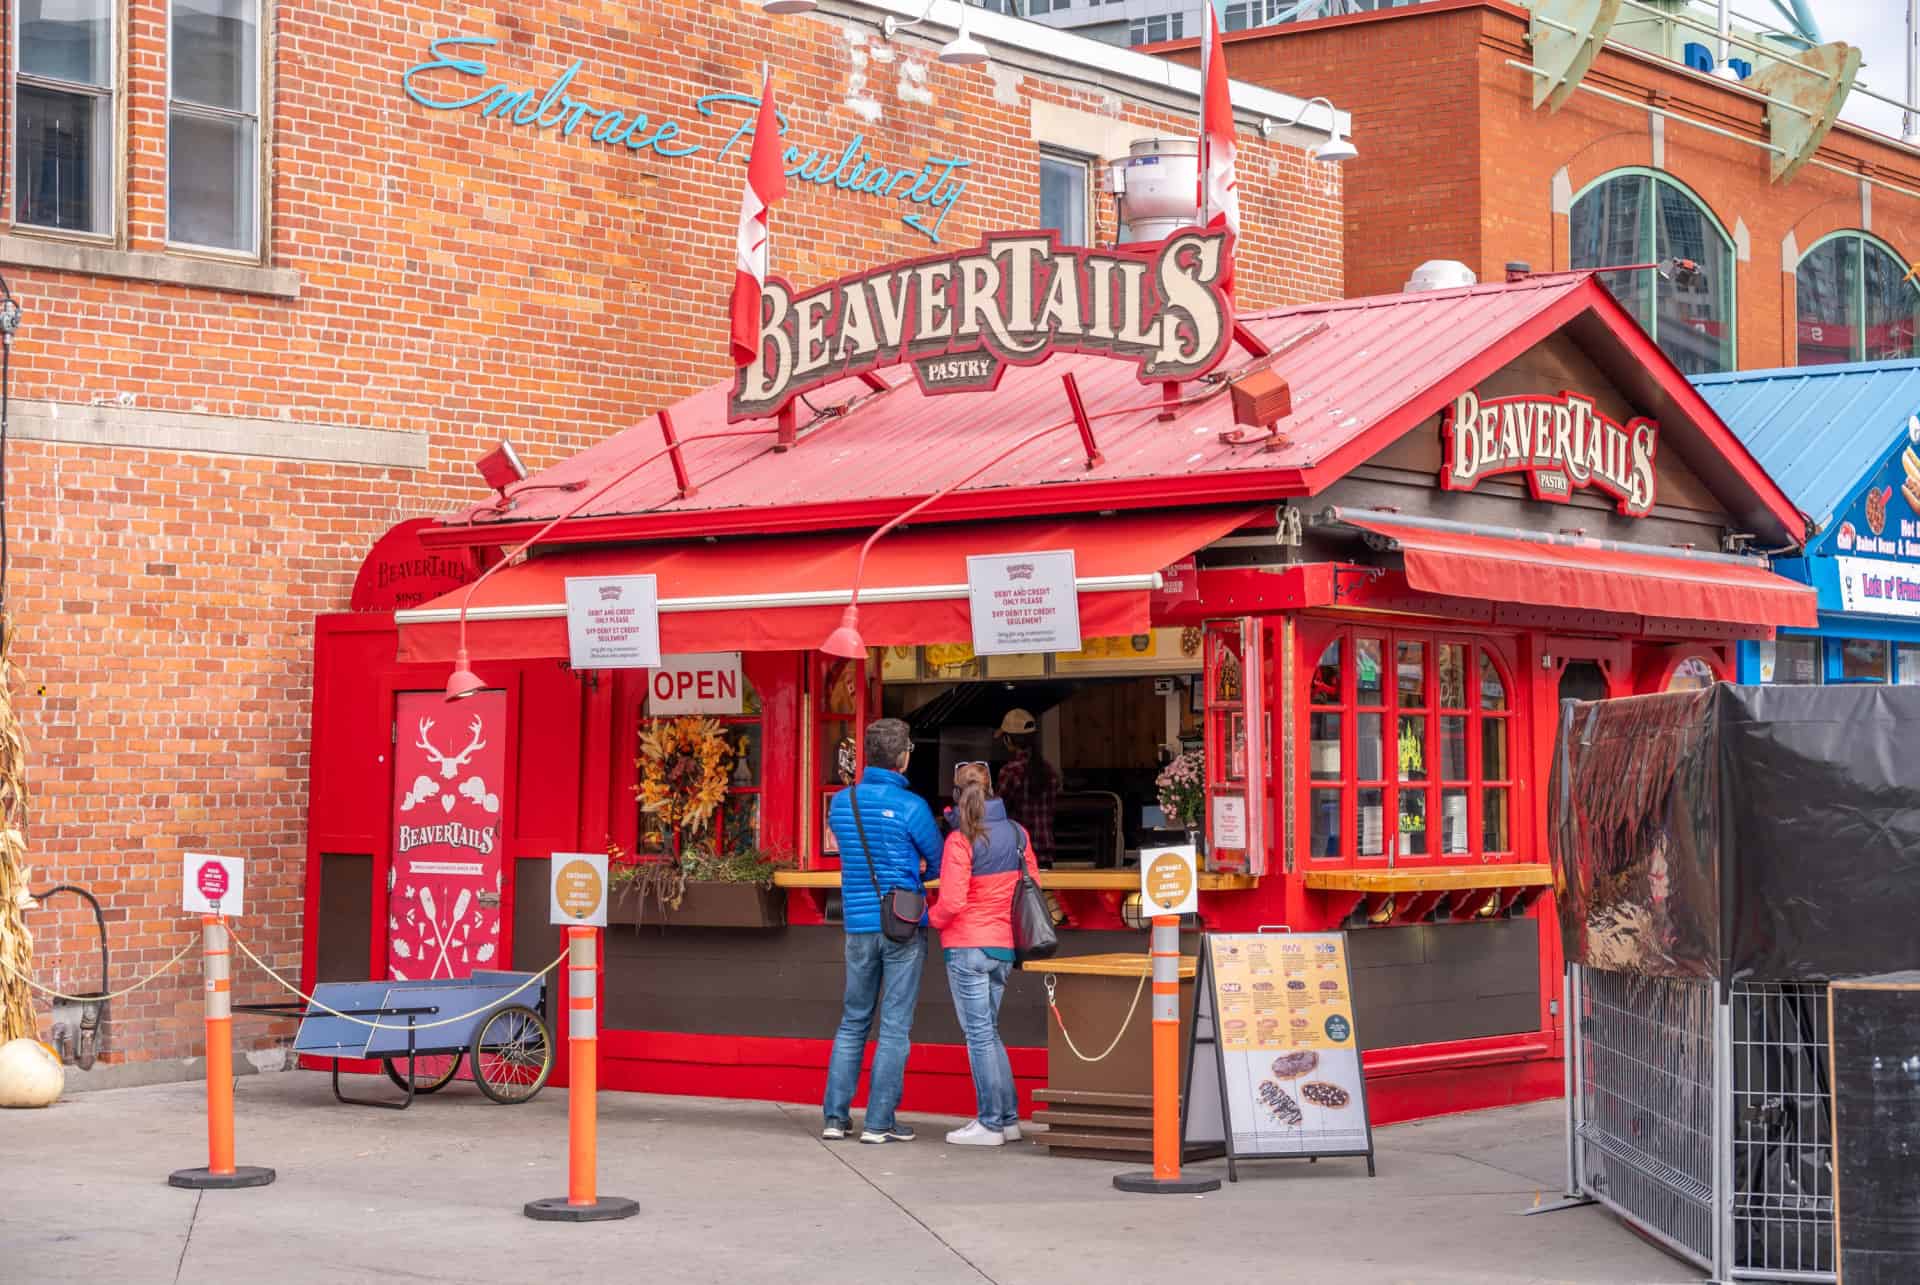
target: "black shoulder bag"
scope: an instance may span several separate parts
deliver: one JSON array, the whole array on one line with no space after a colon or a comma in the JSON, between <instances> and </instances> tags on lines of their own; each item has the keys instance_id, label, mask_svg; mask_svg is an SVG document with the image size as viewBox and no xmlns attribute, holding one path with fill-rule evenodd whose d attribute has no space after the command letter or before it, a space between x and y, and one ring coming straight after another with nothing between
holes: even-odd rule
<instances>
[{"instance_id":1,"label":"black shoulder bag","mask_svg":"<svg viewBox=\"0 0 1920 1285\"><path fill-rule=\"evenodd\" d=\"M881 891L871 853L871 846L859 811L857 786L849 786L851 809L878 903L883 934L890 942L905 943L914 940L926 909L924 892L899 888Z\"/></svg>"},{"instance_id":2,"label":"black shoulder bag","mask_svg":"<svg viewBox=\"0 0 1920 1285\"><path fill-rule=\"evenodd\" d=\"M1025 855L1031 849L1030 838L1024 828L1015 825L1023 840L1017 880L1011 903L1012 931L1016 960L1021 961L1050 958L1057 951L1059 943L1046 895L1026 868Z\"/></svg>"}]
</instances>

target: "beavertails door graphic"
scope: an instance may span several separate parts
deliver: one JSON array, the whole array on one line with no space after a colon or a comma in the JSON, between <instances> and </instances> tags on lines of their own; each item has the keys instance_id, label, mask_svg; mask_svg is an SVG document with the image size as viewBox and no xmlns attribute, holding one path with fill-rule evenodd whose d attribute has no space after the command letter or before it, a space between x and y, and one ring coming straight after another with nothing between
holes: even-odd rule
<instances>
[{"instance_id":1,"label":"beavertails door graphic","mask_svg":"<svg viewBox=\"0 0 1920 1285\"><path fill-rule=\"evenodd\" d=\"M388 960L392 978L410 980L468 976L474 968L497 967L500 929L502 794L505 784L506 692L493 689L451 704L438 692L399 693L396 705L394 843L389 878Z\"/></svg>"}]
</instances>

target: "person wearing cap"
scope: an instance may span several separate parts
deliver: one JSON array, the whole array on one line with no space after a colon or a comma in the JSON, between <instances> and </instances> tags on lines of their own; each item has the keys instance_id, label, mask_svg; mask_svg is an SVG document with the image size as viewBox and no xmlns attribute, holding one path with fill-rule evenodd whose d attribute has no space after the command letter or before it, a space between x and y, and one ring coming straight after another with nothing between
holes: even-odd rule
<instances>
[{"instance_id":1,"label":"person wearing cap","mask_svg":"<svg viewBox=\"0 0 1920 1285\"><path fill-rule=\"evenodd\" d=\"M1039 754L1037 722L1030 712L1017 707L1006 714L999 728L998 739L1014 756L1000 768L996 791L1004 802L1008 818L1026 829L1035 856L1042 862L1050 862L1054 854L1054 822L1061 781L1058 771Z\"/></svg>"},{"instance_id":2,"label":"person wearing cap","mask_svg":"<svg viewBox=\"0 0 1920 1285\"><path fill-rule=\"evenodd\" d=\"M889 889L925 892L925 880L939 878L943 841L927 803L912 792L906 774L913 748L910 728L902 719L884 718L869 724L865 734L866 767L858 782L832 796L827 819L841 854L846 976L842 1017L832 1047L823 1106L823 1139L842 1139L853 1133L851 1103L857 1089L869 1033L875 1040L867 1105L859 1138L862 1143L883 1144L913 1140L915 1130L896 1119L911 1042L911 1030L927 948L926 919L910 942L894 942L883 933L880 897Z\"/></svg>"}]
</instances>

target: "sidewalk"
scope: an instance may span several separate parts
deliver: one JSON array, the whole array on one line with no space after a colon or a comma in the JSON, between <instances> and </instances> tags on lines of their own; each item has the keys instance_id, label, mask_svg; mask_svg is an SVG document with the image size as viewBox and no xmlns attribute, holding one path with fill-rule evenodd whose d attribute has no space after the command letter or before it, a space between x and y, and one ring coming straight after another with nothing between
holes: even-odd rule
<instances>
[{"instance_id":1,"label":"sidewalk","mask_svg":"<svg viewBox=\"0 0 1920 1285\"><path fill-rule=\"evenodd\" d=\"M1109 1186L1117 1165L1050 1158L1029 1143L986 1152L947 1147L939 1136L952 1123L917 1117L918 1141L882 1147L820 1142L814 1109L763 1103L610 1094L601 1097L600 1191L639 1200L639 1218L600 1226L533 1223L519 1213L524 1201L565 1193L565 1093L550 1089L526 1107L498 1107L461 1084L400 1113L336 1105L324 1074L294 1072L244 1077L237 1083L238 1162L277 1167L280 1180L264 1190L197 1193L168 1188L167 1172L206 1162L201 1085L170 1085L87 1093L45 1112L0 1111L0 1279L17 1282L610 1281L1028 1285L1247 1280L1355 1285L1548 1282L1669 1283L1699 1278L1595 1207L1523 1219L1537 1192L1552 1200L1561 1182L1562 1132L1557 1102L1390 1128L1378 1132L1380 1177L1368 1181L1361 1161L1269 1162L1243 1167L1241 1183L1200 1199L1124 1196Z\"/></svg>"}]
</instances>

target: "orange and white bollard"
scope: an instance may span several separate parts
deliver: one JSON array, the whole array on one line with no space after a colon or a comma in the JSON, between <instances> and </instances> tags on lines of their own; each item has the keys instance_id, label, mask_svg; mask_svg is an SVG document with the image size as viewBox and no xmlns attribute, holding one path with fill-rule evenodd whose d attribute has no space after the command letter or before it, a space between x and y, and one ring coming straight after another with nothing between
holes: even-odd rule
<instances>
[{"instance_id":1,"label":"orange and white bollard","mask_svg":"<svg viewBox=\"0 0 1920 1285\"><path fill-rule=\"evenodd\" d=\"M607 1221L632 1217L638 1213L638 1203L630 1198L600 1196L597 1192L597 999L598 928L590 926L568 926L568 1001L566 1006L569 1048L569 1171L567 1196L528 1201L523 1212L530 1218L547 1221Z\"/></svg>"},{"instance_id":2,"label":"orange and white bollard","mask_svg":"<svg viewBox=\"0 0 1920 1285\"><path fill-rule=\"evenodd\" d=\"M1179 916L1155 916L1152 921L1151 945L1153 1116L1153 1171L1115 1174L1112 1184L1121 1191L1166 1194L1193 1194L1219 1190L1222 1181L1216 1177L1181 1175L1179 1053Z\"/></svg>"},{"instance_id":3,"label":"orange and white bollard","mask_svg":"<svg viewBox=\"0 0 1920 1285\"><path fill-rule=\"evenodd\" d=\"M223 1189L265 1186L277 1177L273 1168L235 1165L232 1052L232 1022L229 933L223 915L202 915L206 1001L206 1088L209 1162L206 1167L176 1171L169 1175L170 1186L193 1189Z\"/></svg>"}]
</instances>

